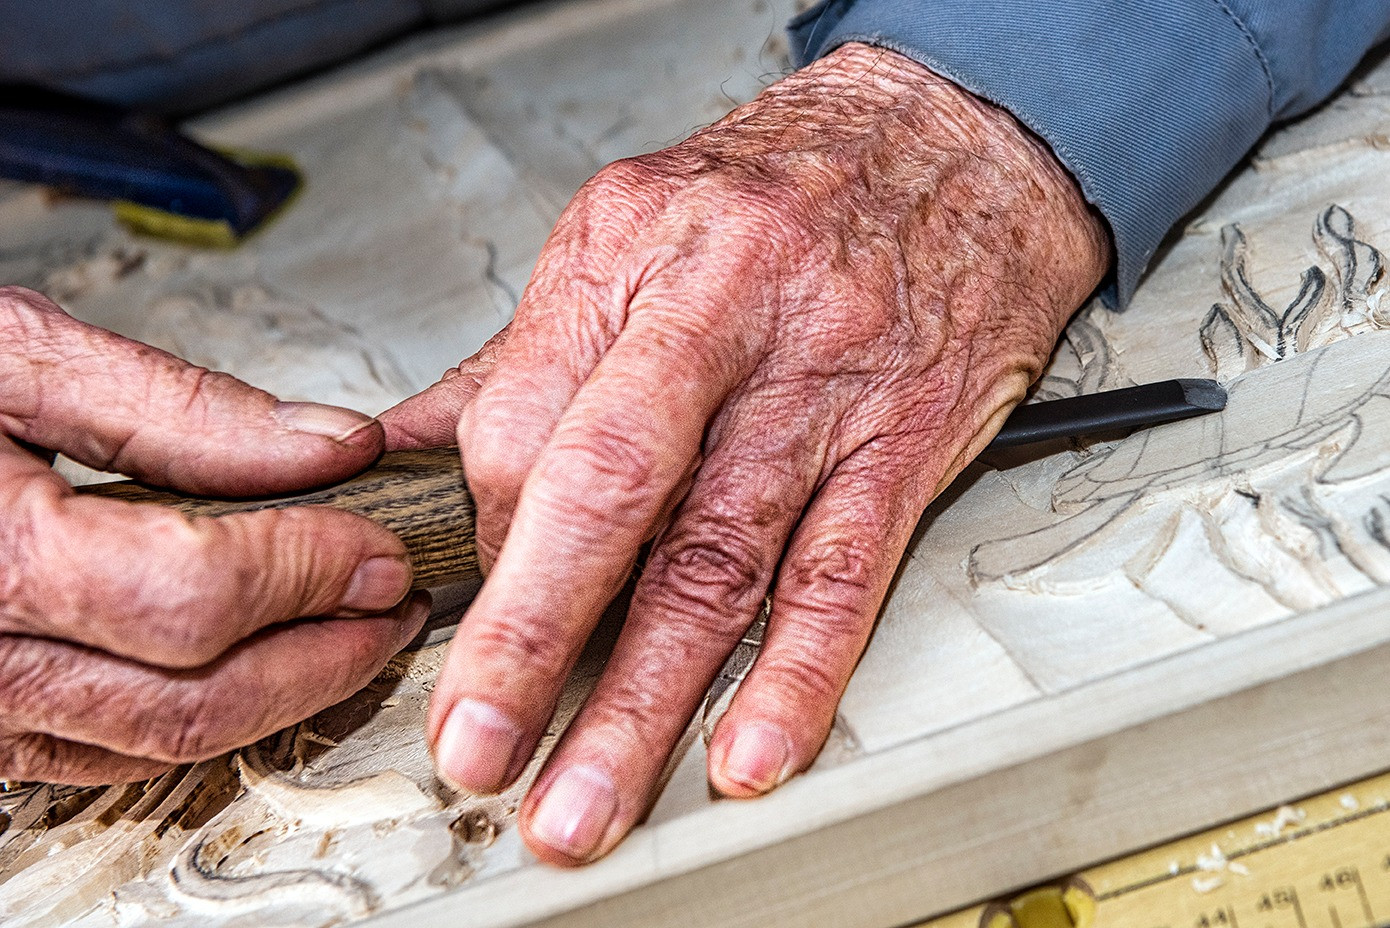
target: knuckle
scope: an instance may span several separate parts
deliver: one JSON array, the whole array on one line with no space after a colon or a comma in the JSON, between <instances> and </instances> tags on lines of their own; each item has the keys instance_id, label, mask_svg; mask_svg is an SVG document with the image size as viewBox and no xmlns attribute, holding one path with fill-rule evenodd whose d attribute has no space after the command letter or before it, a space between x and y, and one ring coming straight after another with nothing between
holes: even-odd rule
<instances>
[{"instance_id":1,"label":"knuckle","mask_svg":"<svg viewBox=\"0 0 1390 928\"><path fill-rule=\"evenodd\" d=\"M215 418L214 409L218 396L238 383L231 375L188 364L157 349L138 345L135 350L144 355L153 368L160 373L171 400L183 415L189 416L198 424Z\"/></svg>"},{"instance_id":2,"label":"knuckle","mask_svg":"<svg viewBox=\"0 0 1390 928\"><path fill-rule=\"evenodd\" d=\"M195 668L205 666L214 660L225 650L226 642L225 636L214 628L215 623L203 620L200 616L160 610L148 612L143 634L149 638L149 645L142 658L155 665L171 668Z\"/></svg>"},{"instance_id":3,"label":"knuckle","mask_svg":"<svg viewBox=\"0 0 1390 928\"><path fill-rule=\"evenodd\" d=\"M645 523L659 508L671 486L680 478L682 469L661 447L660 439L650 434L650 429L622 420L631 418L611 413L587 424L581 434L557 435L552 446L555 452L542 460L540 485L553 491L564 491L563 508L577 510L579 515L606 525L634 520Z\"/></svg>"},{"instance_id":4,"label":"knuckle","mask_svg":"<svg viewBox=\"0 0 1390 928\"><path fill-rule=\"evenodd\" d=\"M712 201L705 211L708 215L720 217L721 232L734 234L746 244L762 247L780 245L802 241L801 221L808 213L805 195L798 186L787 182L786 176L752 164L727 165L718 171L704 176L701 184L694 188L696 197Z\"/></svg>"},{"instance_id":5,"label":"knuckle","mask_svg":"<svg viewBox=\"0 0 1390 928\"><path fill-rule=\"evenodd\" d=\"M3 711L3 716L12 718L42 711L42 707L50 701L53 688L60 677L50 649L35 649L35 640L15 635L0 635L0 707Z\"/></svg>"},{"instance_id":6,"label":"knuckle","mask_svg":"<svg viewBox=\"0 0 1390 928\"><path fill-rule=\"evenodd\" d=\"M149 650L149 660L171 667L200 667L220 656L237 638L239 623L229 621L237 612L265 599L258 589L265 584L256 570L231 555L231 538L223 537L236 523L213 520L191 520L175 512L160 514L145 525L150 551L177 552L180 563L172 566L162 559L152 560L130 587L135 597L130 608L121 611L132 618L132 629Z\"/></svg>"},{"instance_id":7,"label":"knuckle","mask_svg":"<svg viewBox=\"0 0 1390 928\"><path fill-rule=\"evenodd\" d=\"M212 649L209 659L222 652L242 635L267 624L322 613L336 608L341 602L354 568L365 555L406 555L405 544L385 528L354 513L323 506L260 510L212 520L194 573L208 607L199 616L191 646Z\"/></svg>"},{"instance_id":8,"label":"knuckle","mask_svg":"<svg viewBox=\"0 0 1390 928\"><path fill-rule=\"evenodd\" d=\"M20 504L11 507L0 522L0 628L15 624L22 628L27 624L26 619L33 611L34 587L40 583L42 559L37 556L39 519L32 506Z\"/></svg>"},{"instance_id":9,"label":"knuckle","mask_svg":"<svg viewBox=\"0 0 1390 928\"><path fill-rule=\"evenodd\" d=\"M165 612L152 614L147 633L153 643L147 659L156 664L172 668L195 668L205 666L222 654L230 643L226 634L216 628L217 624L198 616Z\"/></svg>"},{"instance_id":10,"label":"knuckle","mask_svg":"<svg viewBox=\"0 0 1390 928\"><path fill-rule=\"evenodd\" d=\"M832 657L859 646L866 638L876 616L871 610L848 607L824 608L810 615L798 617L795 629L789 633L791 641L795 643L797 653L814 656L824 663Z\"/></svg>"},{"instance_id":11,"label":"knuckle","mask_svg":"<svg viewBox=\"0 0 1390 928\"><path fill-rule=\"evenodd\" d=\"M35 313L49 313L57 308L48 299L35 291L20 286L8 285L0 287L0 322L7 326L22 324L33 317Z\"/></svg>"},{"instance_id":12,"label":"knuckle","mask_svg":"<svg viewBox=\"0 0 1390 928\"><path fill-rule=\"evenodd\" d=\"M665 731L674 716L679 716L679 723L684 723L690 715L689 707L673 707L668 694L671 688L669 681L656 681L639 674L614 681L607 687L602 699L585 708L584 729L591 743L602 743L606 752L622 756L647 758L653 761L664 758L669 751L669 732Z\"/></svg>"},{"instance_id":13,"label":"knuckle","mask_svg":"<svg viewBox=\"0 0 1390 928\"><path fill-rule=\"evenodd\" d=\"M487 622L473 632L474 653L486 654L492 667L523 668L529 673L543 679L560 680L567 674L575 654L575 649L568 636L548 624L524 618L505 623Z\"/></svg>"},{"instance_id":14,"label":"knuckle","mask_svg":"<svg viewBox=\"0 0 1390 928\"><path fill-rule=\"evenodd\" d=\"M41 400L43 379L52 376L55 368L87 349L86 339L72 337L89 327L73 319L58 306L39 293L20 287L0 287L0 329L7 337L0 340L0 370L4 370L9 404L30 405L27 416L32 416ZM19 411L11 407L7 412L14 414Z\"/></svg>"},{"instance_id":15,"label":"knuckle","mask_svg":"<svg viewBox=\"0 0 1390 928\"><path fill-rule=\"evenodd\" d=\"M501 404L491 403L481 406L465 440L461 441L466 457L466 477L471 492L477 497L489 497L515 502L532 466L531 455L519 453L516 421Z\"/></svg>"},{"instance_id":16,"label":"knuckle","mask_svg":"<svg viewBox=\"0 0 1390 928\"><path fill-rule=\"evenodd\" d=\"M566 255L575 269L589 266L596 254L612 257L623 252L630 244L635 230L660 211L687 172L666 153L654 153L617 161L603 168L582 186L558 221L546 252L561 244L558 253ZM547 263L544 253L539 268ZM584 246L577 253L571 246Z\"/></svg>"},{"instance_id":17,"label":"knuckle","mask_svg":"<svg viewBox=\"0 0 1390 928\"><path fill-rule=\"evenodd\" d=\"M652 184L666 180L667 172L657 165L657 160L647 156L635 156L614 161L602 168L581 188L580 198L584 200L606 201L618 197L626 197L640 193Z\"/></svg>"},{"instance_id":18,"label":"knuckle","mask_svg":"<svg viewBox=\"0 0 1390 928\"><path fill-rule=\"evenodd\" d=\"M208 684L194 680L181 680L164 687L153 704L159 708L146 725L139 726L142 741L135 753L172 763L196 762L216 755L237 745L229 735L229 720L235 718L239 726L246 726L248 708L239 705L235 713L231 713Z\"/></svg>"},{"instance_id":19,"label":"knuckle","mask_svg":"<svg viewBox=\"0 0 1390 928\"><path fill-rule=\"evenodd\" d=\"M824 651L809 645L801 648L781 649L774 657L766 653L758 658L762 668L758 678L759 691L785 707L832 704L838 701L848 681L848 677L839 675L831 668L839 664L827 664L823 659Z\"/></svg>"},{"instance_id":20,"label":"knuckle","mask_svg":"<svg viewBox=\"0 0 1390 928\"><path fill-rule=\"evenodd\" d=\"M866 607L866 601L874 591L882 553L874 542L858 535L824 539L788 557L783 565L777 598L787 604L814 613L828 621L847 615L855 615Z\"/></svg>"},{"instance_id":21,"label":"knuckle","mask_svg":"<svg viewBox=\"0 0 1390 928\"><path fill-rule=\"evenodd\" d=\"M644 572L643 581L649 598L665 601L665 605L678 608L689 617L711 616L720 619L717 634L724 635L731 631L732 621L746 620L766 596L769 572L756 544L743 532L727 528L712 534L713 524L702 525L698 536L669 538L663 542Z\"/></svg>"}]
</instances>

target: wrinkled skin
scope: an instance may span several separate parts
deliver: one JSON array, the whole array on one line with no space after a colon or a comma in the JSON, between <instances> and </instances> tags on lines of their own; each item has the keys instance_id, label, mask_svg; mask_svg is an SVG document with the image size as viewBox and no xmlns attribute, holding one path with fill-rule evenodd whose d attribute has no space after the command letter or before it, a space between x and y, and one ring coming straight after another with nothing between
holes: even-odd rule
<instances>
[{"instance_id":1,"label":"wrinkled skin","mask_svg":"<svg viewBox=\"0 0 1390 928\"><path fill-rule=\"evenodd\" d=\"M429 608L425 599L402 600L412 579L404 547L394 535L364 519L334 510L305 508L192 520L166 509L76 495L49 467L54 450L95 467L193 493L234 496L276 493L344 479L371 463L383 449L381 426L358 412L310 404L284 403L229 376L190 366L165 353L81 323L35 292L0 287L0 779L92 784L140 779L253 741L345 698L364 685L422 626Z\"/></svg>"},{"instance_id":2,"label":"wrinkled skin","mask_svg":"<svg viewBox=\"0 0 1390 928\"><path fill-rule=\"evenodd\" d=\"M1107 233L1051 153L1008 116L894 53L851 44L777 84L683 144L609 166L579 192L547 242L511 327L441 383L383 416L389 443L402 448L459 442L478 511L478 543L491 573L453 643L434 694L428 732L442 777L471 792L495 792L518 776L541 736L567 673L605 605L624 582L642 543L655 538L618 644L598 687L549 760L520 810L524 839L540 857L560 865L589 861L612 849L649 809L663 765L714 674L770 593L774 604L761 654L714 734L708 778L725 795L750 798L774 788L815 759L915 524L929 501L983 448L1041 370L1067 317L1097 285L1109 260Z\"/></svg>"}]
</instances>

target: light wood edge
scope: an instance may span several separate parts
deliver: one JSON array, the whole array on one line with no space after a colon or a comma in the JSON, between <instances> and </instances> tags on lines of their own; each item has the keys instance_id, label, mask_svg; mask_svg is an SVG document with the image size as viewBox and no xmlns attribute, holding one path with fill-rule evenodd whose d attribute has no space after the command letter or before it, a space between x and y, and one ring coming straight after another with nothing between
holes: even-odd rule
<instances>
[{"instance_id":1,"label":"light wood edge","mask_svg":"<svg viewBox=\"0 0 1390 928\"><path fill-rule=\"evenodd\" d=\"M1390 702L1382 682L1390 660L1390 592L1389 587L1178 654L794 781L772 796L752 803L723 803L657 827L640 829L606 861L574 872L535 867L483 880L372 920L372 926L604 926L661 924L655 913L676 907L683 925L801 925L832 916L842 926L886 926L931 915L1341 782L1390 766L1390 728L1379 725Z\"/></svg>"}]
</instances>

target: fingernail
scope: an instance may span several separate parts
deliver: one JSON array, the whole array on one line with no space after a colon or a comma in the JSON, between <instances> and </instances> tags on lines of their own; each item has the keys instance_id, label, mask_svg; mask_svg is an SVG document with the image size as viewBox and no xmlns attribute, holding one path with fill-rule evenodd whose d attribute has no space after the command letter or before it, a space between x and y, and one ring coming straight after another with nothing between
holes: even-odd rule
<instances>
[{"instance_id":1,"label":"fingernail","mask_svg":"<svg viewBox=\"0 0 1390 928\"><path fill-rule=\"evenodd\" d=\"M725 756L722 768L723 775L731 781L761 794L777 786L790 776L790 739L780 727L766 722L751 722L740 726Z\"/></svg>"},{"instance_id":2,"label":"fingernail","mask_svg":"<svg viewBox=\"0 0 1390 928\"><path fill-rule=\"evenodd\" d=\"M420 590L412 594L406 610L406 624L417 623L423 623L431 613L433 604L432 596L428 591Z\"/></svg>"},{"instance_id":3,"label":"fingernail","mask_svg":"<svg viewBox=\"0 0 1390 928\"><path fill-rule=\"evenodd\" d=\"M400 646L403 647L411 642L421 631L432 610L432 597L426 591L418 591L412 594L404 612L403 619L399 626Z\"/></svg>"},{"instance_id":4,"label":"fingernail","mask_svg":"<svg viewBox=\"0 0 1390 928\"><path fill-rule=\"evenodd\" d=\"M374 613L383 611L399 603L409 589L413 574L408 560L402 557L379 556L368 559L358 566L340 603L342 609Z\"/></svg>"},{"instance_id":5,"label":"fingernail","mask_svg":"<svg viewBox=\"0 0 1390 928\"><path fill-rule=\"evenodd\" d=\"M519 726L495 707L472 699L464 699L459 701L449 713L435 746L436 763L440 776L447 782L464 791L485 794L495 793L505 785L507 776L519 747L522 733Z\"/></svg>"},{"instance_id":6,"label":"fingernail","mask_svg":"<svg viewBox=\"0 0 1390 928\"><path fill-rule=\"evenodd\" d=\"M278 402L272 411L275 419L291 431L330 438L339 443L345 442L357 433L371 425L375 420L361 413L344 408L304 402Z\"/></svg>"},{"instance_id":7,"label":"fingernail","mask_svg":"<svg viewBox=\"0 0 1390 928\"><path fill-rule=\"evenodd\" d=\"M583 765L568 768L555 779L547 791L531 822L530 830L535 837L550 847L576 860L586 860L596 853L616 813L618 804L616 791L612 778L604 771L594 766Z\"/></svg>"}]
</instances>

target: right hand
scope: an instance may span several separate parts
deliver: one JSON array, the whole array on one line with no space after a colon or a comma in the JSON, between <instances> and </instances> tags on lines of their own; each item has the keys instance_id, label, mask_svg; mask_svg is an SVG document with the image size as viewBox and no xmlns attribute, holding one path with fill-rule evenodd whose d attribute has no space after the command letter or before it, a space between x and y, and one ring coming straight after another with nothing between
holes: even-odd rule
<instances>
[{"instance_id":1,"label":"right hand","mask_svg":"<svg viewBox=\"0 0 1390 928\"><path fill-rule=\"evenodd\" d=\"M78 495L48 466L55 451L93 467L190 493L236 497L282 493L341 480L372 464L384 446L381 426L362 413L314 404L284 402L228 376L189 365L166 353L77 321L36 292L0 287L0 779L92 784L146 779L178 763L201 760L250 742L340 701L364 685L422 626L429 608L423 593L403 601L413 579L405 547L392 533L361 517L323 507L257 511L214 518L190 518L166 508Z\"/></svg>"},{"instance_id":2,"label":"right hand","mask_svg":"<svg viewBox=\"0 0 1390 928\"><path fill-rule=\"evenodd\" d=\"M428 730L442 778L471 792L498 792L525 770L576 658L646 542L651 541L619 639L591 696L548 757L518 812L518 829L530 849L546 861L569 866L601 857L647 815L661 787L663 769L721 665L772 596L760 655L709 740L709 785L728 797L760 796L810 766L830 732L838 705L923 510L984 447L1041 371L1067 318L1101 280L1109 260L1107 231L1055 154L1007 114L896 52L849 42L678 145L607 167L576 196L547 241L507 334L440 384L383 414L391 442L404 446L458 441L476 509L477 550L489 577L462 622L434 688Z\"/></svg>"}]
</instances>

